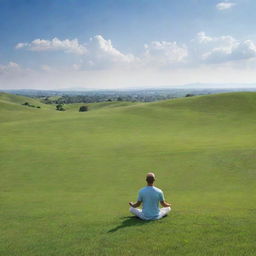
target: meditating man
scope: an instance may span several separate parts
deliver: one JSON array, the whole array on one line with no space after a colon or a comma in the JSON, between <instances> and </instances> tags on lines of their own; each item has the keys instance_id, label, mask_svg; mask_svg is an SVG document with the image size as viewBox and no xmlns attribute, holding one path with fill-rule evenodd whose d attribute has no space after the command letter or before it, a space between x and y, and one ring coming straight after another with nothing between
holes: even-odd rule
<instances>
[{"instance_id":1,"label":"meditating man","mask_svg":"<svg viewBox=\"0 0 256 256\"><path fill-rule=\"evenodd\" d=\"M136 203L129 202L130 208L130 212L137 216L138 217L144 220L154 220L159 219L163 217L169 213L171 209L169 203L165 202L163 191L153 186L154 180L155 182L155 177L154 173L148 173L146 177L147 185L146 187L142 188L139 192L138 199ZM141 211L141 209L135 209L141 205L141 202L143 206ZM159 208L159 202L163 207L164 208Z\"/></svg>"}]
</instances>

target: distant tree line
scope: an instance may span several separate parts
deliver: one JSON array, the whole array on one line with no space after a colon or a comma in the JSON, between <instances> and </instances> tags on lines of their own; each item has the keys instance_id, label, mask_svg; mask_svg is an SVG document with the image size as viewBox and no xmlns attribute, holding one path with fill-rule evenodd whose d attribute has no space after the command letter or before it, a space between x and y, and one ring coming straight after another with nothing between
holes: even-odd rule
<instances>
[{"instance_id":1,"label":"distant tree line","mask_svg":"<svg viewBox=\"0 0 256 256\"><path fill-rule=\"evenodd\" d=\"M174 98L176 98L172 96L167 94L168 95L157 95L151 94L153 95L133 94L118 94L110 95L100 94L97 94L93 95L63 95L56 99L51 99L51 97L47 97L41 98L41 101L46 104L61 104L82 103L92 103L99 102L116 101L120 101L139 102L149 102L168 99Z\"/></svg>"}]
</instances>

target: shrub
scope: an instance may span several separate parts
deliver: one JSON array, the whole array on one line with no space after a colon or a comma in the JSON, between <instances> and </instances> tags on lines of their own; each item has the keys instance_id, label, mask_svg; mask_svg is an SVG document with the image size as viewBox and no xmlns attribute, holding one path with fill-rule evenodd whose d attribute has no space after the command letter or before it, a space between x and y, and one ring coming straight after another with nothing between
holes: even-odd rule
<instances>
[{"instance_id":1,"label":"shrub","mask_svg":"<svg viewBox=\"0 0 256 256\"><path fill-rule=\"evenodd\" d=\"M65 109L64 109L62 104L58 104L57 106L56 104L56 110L61 111L65 111Z\"/></svg>"},{"instance_id":2,"label":"shrub","mask_svg":"<svg viewBox=\"0 0 256 256\"><path fill-rule=\"evenodd\" d=\"M88 111L88 106L82 106L79 108L79 112L84 112Z\"/></svg>"},{"instance_id":3,"label":"shrub","mask_svg":"<svg viewBox=\"0 0 256 256\"><path fill-rule=\"evenodd\" d=\"M22 105L29 107L38 108L42 108L40 106L36 106L31 104L27 102L23 103Z\"/></svg>"}]
</instances>

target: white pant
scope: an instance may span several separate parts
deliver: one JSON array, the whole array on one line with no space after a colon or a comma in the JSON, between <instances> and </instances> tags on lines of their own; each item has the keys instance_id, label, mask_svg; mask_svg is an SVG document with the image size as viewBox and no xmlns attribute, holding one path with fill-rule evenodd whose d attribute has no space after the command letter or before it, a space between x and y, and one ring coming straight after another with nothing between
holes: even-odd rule
<instances>
[{"instance_id":1,"label":"white pant","mask_svg":"<svg viewBox=\"0 0 256 256\"><path fill-rule=\"evenodd\" d=\"M141 209L137 209L137 208L130 207L130 212L141 219L146 220L150 220L145 217L144 216ZM156 218L159 219L163 217L168 214L171 210L171 208L169 207L162 207L164 208L160 208L160 212L158 217Z\"/></svg>"}]
</instances>

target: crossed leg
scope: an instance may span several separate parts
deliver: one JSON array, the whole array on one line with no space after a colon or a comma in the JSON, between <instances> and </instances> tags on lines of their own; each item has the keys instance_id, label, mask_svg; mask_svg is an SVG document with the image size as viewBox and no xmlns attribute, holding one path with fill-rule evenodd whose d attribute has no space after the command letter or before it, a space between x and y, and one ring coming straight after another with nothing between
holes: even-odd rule
<instances>
[{"instance_id":1,"label":"crossed leg","mask_svg":"<svg viewBox=\"0 0 256 256\"><path fill-rule=\"evenodd\" d=\"M167 215L171 210L171 208L169 207L162 207L164 208L160 208L160 212L158 218L156 219L159 219Z\"/></svg>"},{"instance_id":2,"label":"crossed leg","mask_svg":"<svg viewBox=\"0 0 256 256\"><path fill-rule=\"evenodd\" d=\"M130 207L130 212L136 216L143 220L147 220L144 216L141 209L137 209L137 208ZM168 214L171 210L171 208L169 207L162 207L164 208L160 208L160 212L158 218L156 219L159 219L163 217Z\"/></svg>"},{"instance_id":3,"label":"crossed leg","mask_svg":"<svg viewBox=\"0 0 256 256\"><path fill-rule=\"evenodd\" d=\"M131 213L143 220L145 220L144 215L143 217L142 210L141 209L133 208L135 207L130 207L130 209L129 209Z\"/></svg>"}]
</instances>

